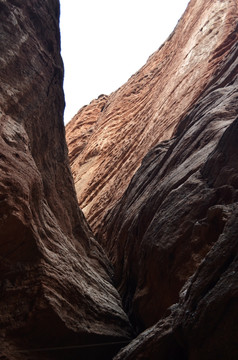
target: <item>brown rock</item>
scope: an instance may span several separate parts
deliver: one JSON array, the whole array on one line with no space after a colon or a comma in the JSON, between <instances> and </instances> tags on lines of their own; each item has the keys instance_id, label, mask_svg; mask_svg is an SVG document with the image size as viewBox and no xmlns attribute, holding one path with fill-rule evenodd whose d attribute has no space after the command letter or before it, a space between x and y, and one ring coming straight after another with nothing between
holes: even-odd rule
<instances>
[{"instance_id":1,"label":"brown rock","mask_svg":"<svg viewBox=\"0 0 238 360\"><path fill-rule=\"evenodd\" d=\"M207 108L208 112L214 116L212 120L216 123L220 122L220 127L224 126L230 114L236 113L235 119L226 129L207 158L205 162L200 168L198 175L207 188L216 192L219 197L217 204L208 209L206 223L195 224L194 228L197 228L190 237L193 248L193 257L196 253L198 243L210 243L216 235L218 239L201 262L196 272L187 282L181 291L179 302L171 307L159 322L142 333L115 357L115 360L141 360L154 360L159 358L163 360L181 359L198 360L203 359L234 360L238 358L237 338L238 334L238 325L236 320L238 311L237 291L238 271L238 241L237 237L238 227L238 185L237 181L238 169L238 146L237 142L238 132L237 103L231 101L237 99L238 91L238 64L237 59L238 43L231 50L213 84L202 99L195 105L194 109L180 125L178 136L184 137L186 133L192 133L191 128L197 125L201 129L205 130L202 108ZM219 103L214 102L212 112L206 105L207 100L214 97L215 93L220 93ZM196 118L196 113L200 110L200 115L199 124ZM162 242L158 241L156 246L161 248ZM183 267L180 263L178 267L179 272ZM232 98L227 97L228 93L232 94ZM179 186L184 190L184 183ZM194 191L189 195L194 196ZM220 119L216 116L220 113ZM184 197L188 199L185 192ZM196 149L201 153L201 149ZM194 145L196 147L197 140Z\"/></svg>"},{"instance_id":2,"label":"brown rock","mask_svg":"<svg viewBox=\"0 0 238 360\"><path fill-rule=\"evenodd\" d=\"M89 105L85 106L79 110L72 120L67 126L67 137L68 147L73 150L69 154L69 159L72 164L78 156L83 150L87 144L91 135L94 131L95 125L108 100L108 96L104 95L100 95L97 99L92 101ZM76 170L75 176L77 175L77 168L75 169L72 168L73 171ZM79 164L79 166L83 166L83 164ZM87 175L85 170L85 176ZM87 172L88 173L89 168Z\"/></svg>"},{"instance_id":3,"label":"brown rock","mask_svg":"<svg viewBox=\"0 0 238 360\"><path fill-rule=\"evenodd\" d=\"M237 292L238 272L238 243L237 239L238 225L238 210L237 204L228 206L231 215L225 226L223 233L199 267L197 271L184 288L181 294L179 303L170 308L170 314L155 325L141 334L115 357L115 360L141 360L152 360L159 359L164 360L177 359L184 360L217 359L236 360L238 356L237 338L238 334L237 314L238 310ZM225 134L222 140L226 141L230 138L237 139L238 131L238 119ZM217 156L223 146L221 141L213 155ZM236 156L238 155L237 140L236 145Z\"/></svg>"},{"instance_id":4,"label":"brown rock","mask_svg":"<svg viewBox=\"0 0 238 360\"><path fill-rule=\"evenodd\" d=\"M219 70L221 60L225 57L236 38L237 8L237 1L203 0L192 0L173 33L161 48L150 57L147 63L118 90L110 95L101 113L102 106L98 103L97 120L94 112L90 121L95 122L91 135L86 135L87 145L84 141L86 134L77 128L89 122L84 113L95 108L94 102L82 110L71 122L66 128L71 164L79 203L93 230L97 231L105 214L120 199L127 187L132 176L140 165L142 159L153 146L163 140L169 139L178 123L193 105L213 78L215 73Z\"/></svg>"},{"instance_id":5,"label":"brown rock","mask_svg":"<svg viewBox=\"0 0 238 360\"><path fill-rule=\"evenodd\" d=\"M62 116L64 105L64 100L62 88L63 68L60 53L60 39L58 25L59 5L57 0L46 1L30 0L0 0L0 132L0 251L1 255L0 274L0 355L4 359L78 359L82 350L40 352L28 351L29 349L86 344L121 340L129 337L130 329L127 318L121 307L119 295L110 282L111 267L103 251L94 238L77 204L71 173L69 169ZM100 359L97 347L91 358ZM112 358L109 350L104 358Z\"/></svg>"},{"instance_id":6,"label":"brown rock","mask_svg":"<svg viewBox=\"0 0 238 360\"><path fill-rule=\"evenodd\" d=\"M204 92L187 115L182 119L172 139L158 144L146 156L122 198L105 218L99 237L115 268L115 279L126 310L139 330L152 325L161 318L168 307L178 301L179 291L223 232L225 224L230 217L230 204L237 203L238 171L237 162L236 121L238 110L238 43L236 42L220 63L219 69ZM209 156L215 148L219 149Z\"/></svg>"}]
</instances>

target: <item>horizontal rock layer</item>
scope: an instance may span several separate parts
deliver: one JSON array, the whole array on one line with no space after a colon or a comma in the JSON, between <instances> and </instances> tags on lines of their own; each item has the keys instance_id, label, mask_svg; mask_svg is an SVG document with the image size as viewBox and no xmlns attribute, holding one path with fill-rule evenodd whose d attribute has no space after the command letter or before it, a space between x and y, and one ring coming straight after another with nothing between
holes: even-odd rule
<instances>
[{"instance_id":1,"label":"horizontal rock layer","mask_svg":"<svg viewBox=\"0 0 238 360\"><path fill-rule=\"evenodd\" d=\"M212 0L203 1L192 0L173 33L160 49L151 56L145 66L129 79L127 83L107 98L101 97L82 109L66 127L66 132L72 169L79 203L93 230L97 231L106 213L120 199L127 187L132 176L140 165L142 159L155 144L171 137L176 126L205 90L208 84L219 69L220 63L229 50L236 37L237 9L237 0L228 1Z\"/></svg>"},{"instance_id":2,"label":"horizontal rock layer","mask_svg":"<svg viewBox=\"0 0 238 360\"><path fill-rule=\"evenodd\" d=\"M111 267L105 254L94 238L78 206L71 173L69 168L63 121L64 98L62 89L63 69L60 53L60 38L58 26L59 4L57 0L40 1L36 0L0 0L0 126L0 253L1 257L0 288L0 353L3 359L77 359L80 353L77 349L69 356L62 352L35 352L30 349L115 341L128 338L130 331L128 319L121 307L120 297L111 282ZM97 351L93 358L100 358Z\"/></svg>"}]
</instances>

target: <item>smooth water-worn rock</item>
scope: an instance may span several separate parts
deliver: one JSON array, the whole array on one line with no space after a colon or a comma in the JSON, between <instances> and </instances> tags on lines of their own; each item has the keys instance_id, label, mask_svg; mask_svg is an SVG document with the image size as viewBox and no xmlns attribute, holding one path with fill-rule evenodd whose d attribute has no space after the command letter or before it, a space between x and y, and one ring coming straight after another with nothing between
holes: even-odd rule
<instances>
[{"instance_id":1,"label":"smooth water-worn rock","mask_svg":"<svg viewBox=\"0 0 238 360\"><path fill-rule=\"evenodd\" d=\"M142 166L132 181L122 202L120 212L129 215L144 193L144 199L139 208L139 215L125 219L120 231L125 233L126 221L128 233L139 229L138 217L144 219L150 208L155 207L154 217L147 223L146 232L138 245L139 231L134 239L133 253L138 248L137 255L140 259L138 267L143 268L145 277L140 270L136 280L136 289L133 294L128 289L126 297L133 297L134 312L146 321L155 310L157 306L169 307L169 302L176 302L176 294L172 292L183 276L183 280L189 277L198 265L197 271L188 279L181 291L179 302L164 313L164 317L156 324L144 332L119 354L115 359L159 359L187 359L192 360L207 359L220 359L235 360L238 356L237 338L238 330L236 315L238 310L237 293L238 247L237 233L238 221L238 146L237 142L238 130L238 60L238 43L236 43L220 67L220 71L204 95L180 124L171 144L162 144L153 149L144 160ZM153 178L161 181L157 189L153 193L150 179L146 184L145 179L149 169L153 172ZM125 248L132 248L131 237L124 242ZM156 165L156 153L163 157ZM151 306L151 310L145 307L147 298ZM177 151L183 143L183 152ZM132 263L129 255L126 264ZM122 276L125 285L125 271ZM122 268L117 267L121 275ZM176 178L178 183L174 186ZM180 171L183 177L179 177Z\"/></svg>"},{"instance_id":2,"label":"smooth water-worn rock","mask_svg":"<svg viewBox=\"0 0 238 360\"><path fill-rule=\"evenodd\" d=\"M68 162L63 121L64 98L62 89L63 67L60 55L60 36L58 27L59 5L57 0L40 1L36 0L0 0L0 173L0 253L1 259L0 270L0 353L3 359L77 359L81 351L76 349L72 353L63 351L35 352L31 349L96 343L127 339L130 333L130 328L127 317L121 307L120 298L111 281L111 266L101 247L96 242L77 203L76 195ZM100 358L98 348L92 358ZM106 358L111 358L110 351L105 353Z\"/></svg>"},{"instance_id":3,"label":"smooth water-worn rock","mask_svg":"<svg viewBox=\"0 0 238 360\"><path fill-rule=\"evenodd\" d=\"M238 225L238 206L233 204L225 208L230 216L219 239L202 262L197 271L185 286L181 294L179 303L171 307L167 312L167 317L161 319L158 323L141 334L116 356L114 360L154 360L158 359L165 360L198 360L202 359L235 360L238 356L237 338L238 332L237 316L238 308L237 294L238 270L238 243L237 239ZM237 155L237 142L234 137L234 134L237 140L238 121L233 124L227 131L211 158L219 156L223 146L222 141L233 139ZM225 148L229 151L227 144Z\"/></svg>"},{"instance_id":4,"label":"smooth water-worn rock","mask_svg":"<svg viewBox=\"0 0 238 360\"><path fill-rule=\"evenodd\" d=\"M172 139L157 145L147 154L124 195L117 205L106 217L100 233L100 239L115 267L115 280L122 296L124 305L132 320L139 330L150 326L163 317L168 307L177 302L180 290L189 277L193 275L198 266L223 232L224 228L232 213L230 206L238 201L237 186L238 173L237 160L236 127L238 111L238 43L235 43L220 64L220 68L203 95L198 99L189 113L180 122Z\"/></svg>"},{"instance_id":5,"label":"smooth water-worn rock","mask_svg":"<svg viewBox=\"0 0 238 360\"><path fill-rule=\"evenodd\" d=\"M163 140L170 139L178 123L190 109L219 69L221 60L225 57L236 37L237 11L237 1L203 0L192 0L173 33L158 51L151 56L145 65L118 90L105 99L95 101L80 111L66 127L66 132L72 169L79 203L93 230L97 231L106 213L121 198L133 175L140 165L142 159L152 147ZM88 128L89 121L94 123L86 133L79 128L86 126Z\"/></svg>"}]
</instances>

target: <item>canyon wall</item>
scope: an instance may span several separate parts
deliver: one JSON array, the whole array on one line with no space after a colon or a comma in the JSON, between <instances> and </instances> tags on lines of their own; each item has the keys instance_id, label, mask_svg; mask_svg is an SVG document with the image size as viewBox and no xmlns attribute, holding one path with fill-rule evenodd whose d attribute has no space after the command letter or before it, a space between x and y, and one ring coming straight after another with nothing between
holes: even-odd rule
<instances>
[{"instance_id":1,"label":"canyon wall","mask_svg":"<svg viewBox=\"0 0 238 360\"><path fill-rule=\"evenodd\" d=\"M122 298L124 307L136 332L141 334L116 356L114 360L179 359L183 360L216 359L236 360L238 356L236 315L238 311L237 293L238 247L237 237L238 191L237 133L238 129L238 4L237 0L213 1L192 0L174 32L161 48L150 57L146 65L141 69L121 88L109 96L101 96L79 111L66 128L71 163L78 199L91 225L114 267L114 281Z\"/></svg>"},{"instance_id":2,"label":"canyon wall","mask_svg":"<svg viewBox=\"0 0 238 360\"><path fill-rule=\"evenodd\" d=\"M215 74L204 93L200 96L191 109L180 122L171 140L160 143L151 150L143 160L141 167L133 178L126 192L113 211L109 212L105 221L108 225L106 234L100 233L116 269L116 280L127 310L138 329L147 328L114 359L117 360L159 359L164 360L179 359L183 360L216 359L236 360L238 356L237 338L238 330L236 319L238 308L237 294L238 246L237 232L238 228L238 146L237 142L238 130L238 35L236 27L234 44L224 44L229 53L224 55Z\"/></svg>"},{"instance_id":3,"label":"canyon wall","mask_svg":"<svg viewBox=\"0 0 238 360\"><path fill-rule=\"evenodd\" d=\"M0 147L0 254L1 258L0 287L0 359L78 359L83 350L78 349L63 351L44 351L45 348L83 345L128 339L131 331L127 317L121 306L121 300L111 281L112 268L101 247L97 244L78 205L72 177L69 167L63 120L64 100L62 87L63 75L63 64L60 56L59 11L58 0L41 1L37 0L0 0ZM100 359L100 349L96 348L91 358ZM109 350L104 357L110 359L112 355Z\"/></svg>"},{"instance_id":4,"label":"canyon wall","mask_svg":"<svg viewBox=\"0 0 238 360\"><path fill-rule=\"evenodd\" d=\"M183 118L218 70L221 59L225 56L234 40L237 18L236 1L224 1L214 0L202 1L192 0L183 16L172 34L159 50L149 58L147 63L118 90L107 97L102 97L80 110L66 127L66 133L72 170L79 204L92 228L96 233L108 210L120 199L127 187L131 178L140 165L143 158L151 148L159 142L170 139L179 121Z\"/></svg>"},{"instance_id":5,"label":"canyon wall","mask_svg":"<svg viewBox=\"0 0 238 360\"><path fill-rule=\"evenodd\" d=\"M230 204L237 203L237 182L238 178L234 134L232 144L227 135L227 144L230 148L211 158L211 154L221 141L224 132L234 128L233 124L238 115L238 80L237 41L220 64L219 70L202 96L195 102L193 107L179 124L173 138L168 141L161 142L152 149L143 160L141 166L131 181L128 189L112 211L108 213L99 234L99 238L115 267L115 281L122 296L125 307L132 320L141 329L152 325L162 317L167 308L178 300L179 291L186 281L195 271L201 261L222 233L225 225L230 216Z\"/></svg>"},{"instance_id":6,"label":"canyon wall","mask_svg":"<svg viewBox=\"0 0 238 360\"><path fill-rule=\"evenodd\" d=\"M133 341L120 353L113 359L118 360L162 360L198 360L203 359L234 360L238 358L237 337L238 331L237 318L238 306L237 295L238 267L237 248L238 214L237 205L229 207L230 216L219 239L199 267L197 271L184 287L178 303L167 310L165 317L152 327L146 330ZM236 141L231 145L230 150L235 146L237 157L237 135L238 124L237 119L224 135L210 159L215 161L216 155L220 156L220 151L227 150L229 146L225 145L226 140Z\"/></svg>"},{"instance_id":7,"label":"canyon wall","mask_svg":"<svg viewBox=\"0 0 238 360\"><path fill-rule=\"evenodd\" d=\"M235 82L231 81L216 90L227 97L228 93L233 90L236 100L236 105L231 101L221 97L220 108L226 111L221 114L220 122L226 123L227 115L226 110L236 106L236 119L228 126L219 139L199 171L194 174L197 182L190 194L193 202L195 191L197 195L197 206L201 207L199 197L204 196L204 190L199 193L199 186L203 183L210 200L212 191L219 199L215 205L208 208L206 218L200 219L193 225L192 234L186 246L193 247L193 255L194 261L199 254L198 244L207 246L210 250L200 263L198 269L182 288L179 301L168 309L161 320L153 326L147 329L141 334L120 353L116 356L114 360L153 360L157 359L166 360L176 359L181 360L198 360L202 359L235 360L238 356L237 338L238 332L237 315L238 311L237 290L238 276L238 241L237 237L238 227L238 146L237 142L238 130L237 105L238 93L238 71L236 62L236 73ZM181 187L181 191L188 187L192 182L187 180ZM238 46L237 45L234 54L237 60ZM187 214L186 219L191 221L193 217ZM186 263L187 251L183 255ZM186 190L183 196L187 197L188 193ZM161 241L157 246L162 247ZM184 268L180 265L179 271ZM214 243L215 237L219 238ZM206 102L206 96L202 101Z\"/></svg>"},{"instance_id":8,"label":"canyon wall","mask_svg":"<svg viewBox=\"0 0 238 360\"><path fill-rule=\"evenodd\" d=\"M222 257L227 258L227 267L237 266L237 251L234 236L229 240L228 234L235 233L236 219L235 215L238 201L237 182L238 178L237 145L238 85L238 46L236 42L225 59L216 78L180 124L173 139L155 146L143 160L142 165L133 178L126 192L113 211L109 212L105 222L107 227L102 229L100 237L115 267L115 280L123 299L124 306L138 330L149 327L162 318L170 306L179 300L179 292L189 278L193 275L200 264L210 269L211 254L206 257L209 251L213 252L225 236L228 249L220 252L216 250L217 259L213 258L217 280L224 275L224 283L228 303L236 296L230 281L235 279L228 277ZM205 293L208 280L204 276L204 284L200 278L200 292L198 297ZM225 303L221 303L221 311L230 311ZM213 290L218 302L218 308L220 294L218 290ZM217 284L210 282L211 289ZM228 329L224 330L223 337Z\"/></svg>"},{"instance_id":9,"label":"canyon wall","mask_svg":"<svg viewBox=\"0 0 238 360\"><path fill-rule=\"evenodd\" d=\"M66 128L70 160L77 190L76 194L69 166L63 121L64 98L62 89L63 67L60 55L59 0L0 0L0 248L0 360L112 359L121 347L129 342L133 334L128 316L138 337L116 355L116 360L128 359L236 360L238 356L237 339L237 287L238 261L237 256L238 204L238 83L237 0L192 0L170 38L126 84L109 96L101 95L79 111ZM98 243L78 206L77 196L97 235Z\"/></svg>"}]
</instances>

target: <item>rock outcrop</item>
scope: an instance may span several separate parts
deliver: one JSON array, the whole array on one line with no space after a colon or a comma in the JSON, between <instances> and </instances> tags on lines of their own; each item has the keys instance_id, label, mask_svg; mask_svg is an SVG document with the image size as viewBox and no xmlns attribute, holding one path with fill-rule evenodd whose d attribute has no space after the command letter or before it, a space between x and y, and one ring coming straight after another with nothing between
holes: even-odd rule
<instances>
[{"instance_id":1,"label":"rock outcrop","mask_svg":"<svg viewBox=\"0 0 238 360\"><path fill-rule=\"evenodd\" d=\"M176 126L204 91L219 69L221 60L225 57L236 37L237 9L237 0L228 1L210 0L204 1L192 0L173 33L160 49L151 56L145 66L129 79L127 83L107 98L98 99L79 112L66 127L67 141L71 158L71 166L74 178L79 204L87 218L93 230L97 232L107 211L114 206L122 196L128 185L131 178L140 165L142 159L152 147L163 140L170 139ZM91 119L93 126L88 127L89 112L93 112ZM86 126L88 131L77 130L82 126Z\"/></svg>"},{"instance_id":2,"label":"rock outcrop","mask_svg":"<svg viewBox=\"0 0 238 360\"><path fill-rule=\"evenodd\" d=\"M68 162L63 121L64 100L62 87L63 67L60 55L60 36L58 27L59 7L58 0L41 1L37 0L0 0L0 147L0 253L1 259L0 286L0 359L78 359L83 350L78 349L55 351L43 351L47 348L82 345L127 339L130 334L129 322L121 306L121 300L111 281L111 266L101 247L96 242L77 203L76 195ZM99 349L95 348L94 354L89 358L100 359ZM103 357L110 359L115 348L110 350Z\"/></svg>"}]
</instances>

